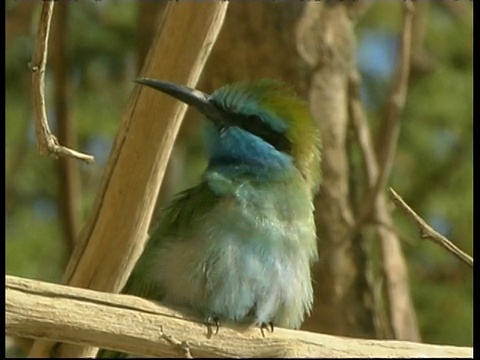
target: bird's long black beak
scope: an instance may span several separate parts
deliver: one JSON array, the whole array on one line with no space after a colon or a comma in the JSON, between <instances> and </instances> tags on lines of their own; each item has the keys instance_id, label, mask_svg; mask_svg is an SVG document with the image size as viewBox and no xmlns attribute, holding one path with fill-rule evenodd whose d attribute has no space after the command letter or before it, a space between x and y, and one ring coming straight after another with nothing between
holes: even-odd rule
<instances>
[{"instance_id":1,"label":"bird's long black beak","mask_svg":"<svg viewBox=\"0 0 480 360\"><path fill-rule=\"evenodd\" d=\"M140 84L145 85L169 95L187 104L196 108L201 113L213 122L217 124L221 124L225 122L226 118L225 112L210 101L210 96L204 92L181 85L176 84L169 82L146 78L139 78L134 81Z\"/></svg>"}]
</instances>

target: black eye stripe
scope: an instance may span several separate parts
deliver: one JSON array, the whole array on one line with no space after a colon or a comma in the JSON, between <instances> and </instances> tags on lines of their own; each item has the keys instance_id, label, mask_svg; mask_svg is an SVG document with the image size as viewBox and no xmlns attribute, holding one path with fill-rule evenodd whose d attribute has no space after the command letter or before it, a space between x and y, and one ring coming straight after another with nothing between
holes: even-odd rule
<instances>
[{"instance_id":1,"label":"black eye stripe","mask_svg":"<svg viewBox=\"0 0 480 360\"><path fill-rule=\"evenodd\" d=\"M231 126L236 126L245 130L257 136L273 146L276 150L287 153L291 153L292 147L291 141L286 137L284 133L275 130L261 119L258 115L245 115L237 113L232 113L231 110L227 110L222 104L218 104L214 98L210 100L218 107L227 113L226 116L225 121L215 124L219 129Z\"/></svg>"},{"instance_id":2,"label":"black eye stripe","mask_svg":"<svg viewBox=\"0 0 480 360\"><path fill-rule=\"evenodd\" d=\"M278 151L287 152L291 151L291 142L286 138L284 134L276 131L271 128L268 124L264 123L260 117L253 115L248 116L240 116L235 120L236 125L261 138L275 147Z\"/></svg>"}]
</instances>

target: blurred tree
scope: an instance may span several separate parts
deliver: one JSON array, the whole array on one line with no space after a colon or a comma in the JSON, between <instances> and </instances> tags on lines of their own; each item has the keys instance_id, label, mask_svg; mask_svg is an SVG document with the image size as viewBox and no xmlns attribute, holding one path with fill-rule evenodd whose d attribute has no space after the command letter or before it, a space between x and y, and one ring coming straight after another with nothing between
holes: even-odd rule
<instances>
[{"instance_id":1,"label":"blurred tree","mask_svg":"<svg viewBox=\"0 0 480 360\"><path fill-rule=\"evenodd\" d=\"M77 147L77 135L76 128L71 115L72 90L71 77L71 60L69 50L69 2L63 2L58 4L52 20L51 55L51 62L53 71L54 89L54 110L57 136L59 143L73 149ZM66 158L59 158L58 163L59 193L57 197L60 220L69 254L74 249L75 239L80 230L80 222L79 222L81 194L79 171L79 164L77 160Z\"/></svg>"}]
</instances>

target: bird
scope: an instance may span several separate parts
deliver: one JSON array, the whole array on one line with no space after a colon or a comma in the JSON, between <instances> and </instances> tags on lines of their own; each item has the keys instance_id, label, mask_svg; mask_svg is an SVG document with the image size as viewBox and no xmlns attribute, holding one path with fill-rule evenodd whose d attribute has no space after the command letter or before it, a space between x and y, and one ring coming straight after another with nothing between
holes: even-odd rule
<instances>
[{"instance_id":1,"label":"bird","mask_svg":"<svg viewBox=\"0 0 480 360\"><path fill-rule=\"evenodd\" d=\"M218 326L223 322L245 323L272 331L276 327L298 329L312 309L314 297L312 284L311 267L318 259L313 200L319 188L321 177L320 167L321 153L320 133L309 111L308 103L300 98L290 86L278 80L265 79L227 84L208 94L196 89L166 81L140 77L136 82L183 102L197 110L205 119L205 134L208 162L198 184L177 194L162 210L158 226L152 233L122 292L169 304L192 309L208 323ZM119 357L111 354L99 357Z\"/></svg>"}]
</instances>

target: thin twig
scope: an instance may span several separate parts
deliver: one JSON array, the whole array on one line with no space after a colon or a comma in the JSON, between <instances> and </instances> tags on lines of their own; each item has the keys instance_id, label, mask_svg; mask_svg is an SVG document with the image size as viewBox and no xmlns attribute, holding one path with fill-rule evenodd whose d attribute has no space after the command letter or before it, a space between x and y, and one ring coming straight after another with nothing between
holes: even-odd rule
<instances>
[{"instance_id":1,"label":"thin twig","mask_svg":"<svg viewBox=\"0 0 480 360\"><path fill-rule=\"evenodd\" d=\"M414 3L408 0L404 2L404 12L399 65L394 85L388 101L384 119L382 123L382 129L379 133L379 140L377 148L378 168L378 174L375 183L370 188L362 202L363 205L357 218L357 222L360 224L370 216L379 193L384 188L390 174L397 146L400 129L400 116L404 107L407 94L411 60L412 38L412 31L414 12Z\"/></svg>"},{"instance_id":2,"label":"thin twig","mask_svg":"<svg viewBox=\"0 0 480 360\"><path fill-rule=\"evenodd\" d=\"M356 69L349 76L349 112L352 125L355 132L360 149L363 158L368 186L371 188L375 185L379 172L379 167L371 136L371 132L368 124L368 120L360 99L360 83L361 77ZM412 244L411 240L399 234L395 227L389 225L371 216L366 218L367 213L361 210L357 216L355 226L352 233L356 234L363 225L371 223L377 225L383 226L395 234L401 240L407 243Z\"/></svg>"},{"instance_id":3,"label":"thin twig","mask_svg":"<svg viewBox=\"0 0 480 360\"><path fill-rule=\"evenodd\" d=\"M360 98L360 87L361 77L356 69L349 74L348 84L349 98L349 114L352 126L356 136L363 157L368 189L373 189L377 181L379 174L379 166L372 139L367 117L363 108ZM360 210L356 218L356 225L354 231L356 233L367 219L367 215L369 215L373 209L374 201L372 201L368 210L364 205Z\"/></svg>"},{"instance_id":4,"label":"thin twig","mask_svg":"<svg viewBox=\"0 0 480 360\"><path fill-rule=\"evenodd\" d=\"M349 74L349 107L350 117L355 132L357 136L359 145L364 158L368 181L370 187L374 185L379 172L377 160L371 136L371 132L369 127L367 118L360 99L360 87L361 77L356 69Z\"/></svg>"},{"instance_id":5,"label":"thin twig","mask_svg":"<svg viewBox=\"0 0 480 360\"><path fill-rule=\"evenodd\" d=\"M94 157L90 155L81 153L60 145L57 139L51 132L49 127L46 113L45 98L45 73L48 49L48 42L50 27L54 4L54 1L43 1L36 41L35 49L30 67L32 74L32 91L34 107L37 145L38 152L42 155L47 155L56 158L63 156L73 157L84 161L90 163L94 161Z\"/></svg>"},{"instance_id":6,"label":"thin twig","mask_svg":"<svg viewBox=\"0 0 480 360\"><path fill-rule=\"evenodd\" d=\"M388 188L390 193L393 201L395 205L405 212L417 225L419 229L421 238L430 239L447 250L453 254L458 258L473 268L473 258L461 250L457 247L448 239L436 231L430 226L413 210L409 206L392 188Z\"/></svg>"}]
</instances>

